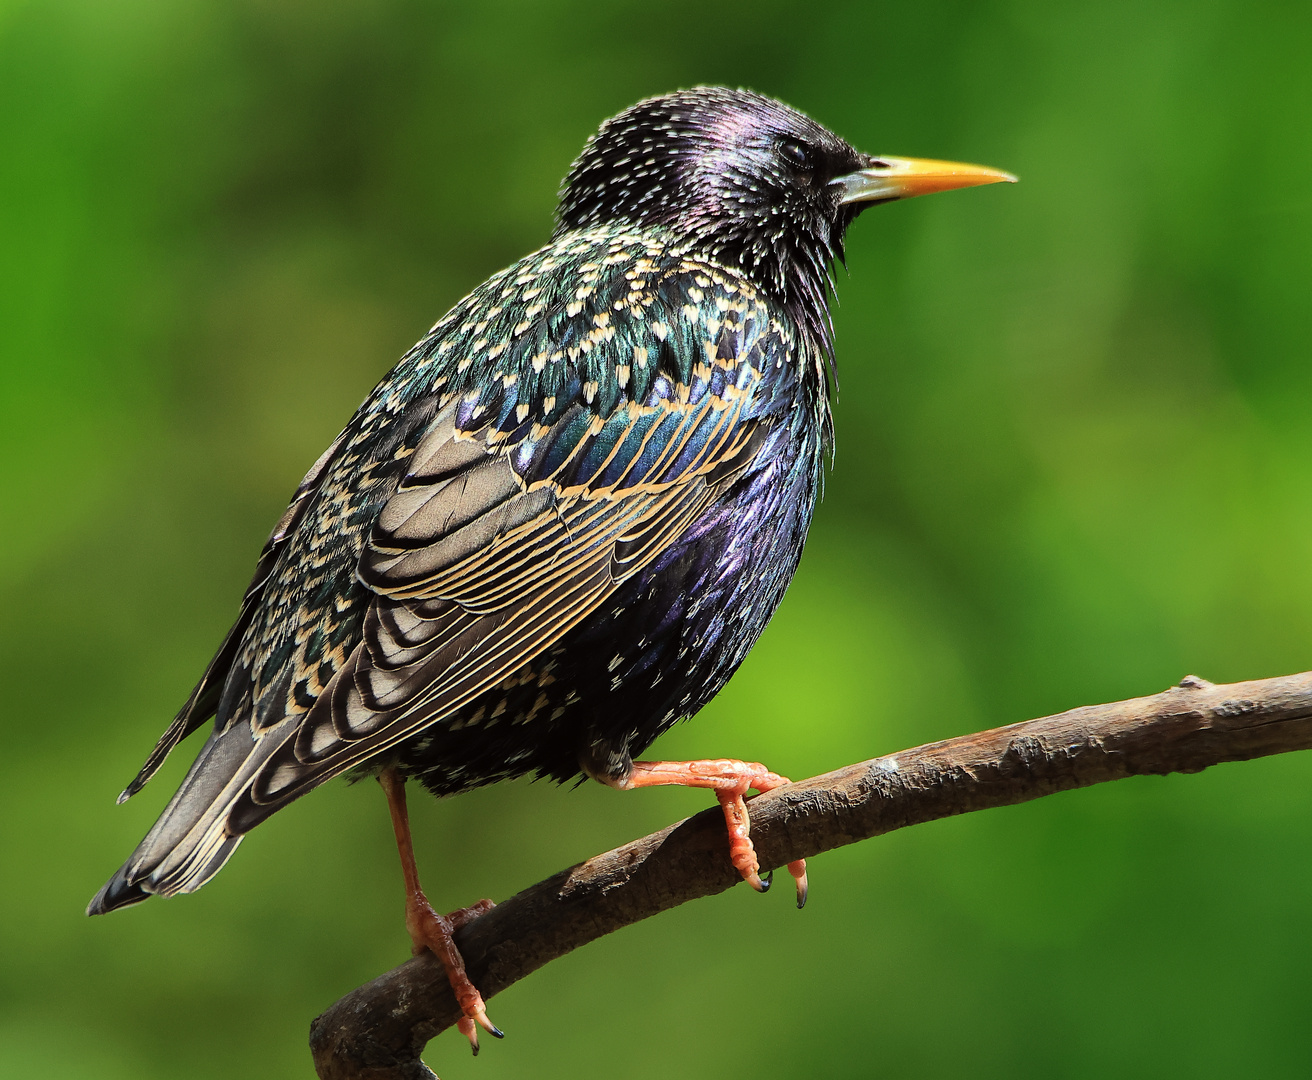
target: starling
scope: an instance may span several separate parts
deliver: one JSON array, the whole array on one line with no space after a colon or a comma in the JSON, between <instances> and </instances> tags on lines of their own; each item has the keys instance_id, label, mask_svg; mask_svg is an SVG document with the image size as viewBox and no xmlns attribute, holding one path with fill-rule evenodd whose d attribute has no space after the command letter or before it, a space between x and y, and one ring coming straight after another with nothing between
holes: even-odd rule
<instances>
[{"instance_id":1,"label":"starling","mask_svg":"<svg viewBox=\"0 0 1312 1080\"><path fill-rule=\"evenodd\" d=\"M477 1024L498 1036L450 938L491 901L441 917L419 888L405 810L404 781L412 776L438 797L529 773L563 782L585 775L619 789L671 783L713 789L727 817L732 864L762 892L743 795L787 782L759 765L727 759L674 763L633 760L671 725L698 712L725 684L768 623L799 563L830 442L831 271L855 216L873 203L1014 178L982 167L864 154L795 109L750 91L703 87L644 100L601 125L564 179L552 241L482 284L444 316L378 385L307 474L263 549L236 621L187 701L119 801L137 793L178 743L213 717L213 729L182 784L140 846L90 903L89 915L198 888L216 874L250 828L332 776L378 776L387 795L404 870L410 938L442 960L465 1015L460 1027L477 1050ZM805 868L789 867L805 900Z\"/></svg>"}]
</instances>

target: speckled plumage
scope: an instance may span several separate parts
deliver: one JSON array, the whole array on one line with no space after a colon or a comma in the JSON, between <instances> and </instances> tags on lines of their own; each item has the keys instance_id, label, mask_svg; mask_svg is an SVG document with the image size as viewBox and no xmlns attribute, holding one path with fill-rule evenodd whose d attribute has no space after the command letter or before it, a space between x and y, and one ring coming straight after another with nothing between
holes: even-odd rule
<instances>
[{"instance_id":1,"label":"speckled plumage","mask_svg":"<svg viewBox=\"0 0 1312 1080\"><path fill-rule=\"evenodd\" d=\"M874 161L787 106L747 92L702 88L643 102L603 125L566 178L553 242L491 278L453 308L386 376L308 474L266 545L237 620L200 683L123 797L137 792L176 743L214 716L214 730L158 824L90 906L93 914L159 894L192 891L214 875L249 828L327 778L396 766L442 795L517 775L624 777L635 755L675 722L693 714L723 686L767 624L797 566L816 498L829 431L827 271L859 206L846 205L832 181Z\"/></svg>"}]
</instances>

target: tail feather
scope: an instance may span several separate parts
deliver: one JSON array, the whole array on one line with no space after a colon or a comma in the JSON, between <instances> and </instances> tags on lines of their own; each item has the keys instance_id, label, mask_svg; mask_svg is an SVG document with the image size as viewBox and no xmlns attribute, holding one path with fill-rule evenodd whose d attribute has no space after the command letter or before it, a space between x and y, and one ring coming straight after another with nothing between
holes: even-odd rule
<instances>
[{"instance_id":1,"label":"tail feather","mask_svg":"<svg viewBox=\"0 0 1312 1080\"><path fill-rule=\"evenodd\" d=\"M167 896L197 890L219 871L245 835L231 830L229 812L236 801L250 786L262 765L295 730L294 720L262 733L255 739L248 724L241 723L211 735L178 790L133 854L94 897L87 909L87 915L101 914L145 900L151 894Z\"/></svg>"},{"instance_id":2,"label":"tail feather","mask_svg":"<svg viewBox=\"0 0 1312 1080\"><path fill-rule=\"evenodd\" d=\"M155 774L178 743L189 733L188 728L190 721L189 711L190 701L173 721L161 737L134 779L129 783L118 797L117 802L120 806L141 790Z\"/></svg>"}]
</instances>

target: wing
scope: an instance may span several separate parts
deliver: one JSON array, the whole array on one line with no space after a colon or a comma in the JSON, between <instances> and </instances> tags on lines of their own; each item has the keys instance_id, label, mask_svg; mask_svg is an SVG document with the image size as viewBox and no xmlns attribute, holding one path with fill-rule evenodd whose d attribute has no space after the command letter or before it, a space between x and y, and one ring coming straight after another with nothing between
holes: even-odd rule
<instances>
[{"instance_id":1,"label":"wing","mask_svg":"<svg viewBox=\"0 0 1312 1080\"><path fill-rule=\"evenodd\" d=\"M360 562L359 578L373 593L361 641L299 725L297 732L270 758L229 820L241 832L310 787L371 758L430 724L439 723L540 653L597 609L620 584L655 560L749 466L769 424L749 412L761 371L738 354L703 361L682 388L667 379L643 402L629 401L607 419L576 401L552 425L533 424L525 434L506 436L497 418L481 424L451 408L437 418L416 450L408 472L378 518Z\"/></svg>"}]
</instances>

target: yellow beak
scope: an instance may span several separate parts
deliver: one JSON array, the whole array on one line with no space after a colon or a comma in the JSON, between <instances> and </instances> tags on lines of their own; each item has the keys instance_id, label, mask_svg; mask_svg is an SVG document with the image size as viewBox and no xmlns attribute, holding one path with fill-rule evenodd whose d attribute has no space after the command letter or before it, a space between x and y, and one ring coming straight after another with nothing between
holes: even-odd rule
<instances>
[{"instance_id":1,"label":"yellow beak","mask_svg":"<svg viewBox=\"0 0 1312 1080\"><path fill-rule=\"evenodd\" d=\"M844 189L839 204L880 201L910 197L966 187L1002 182L1015 183L1018 177L1003 171L976 165L933 160L882 156L872 160L870 167L835 179L831 183Z\"/></svg>"}]
</instances>

